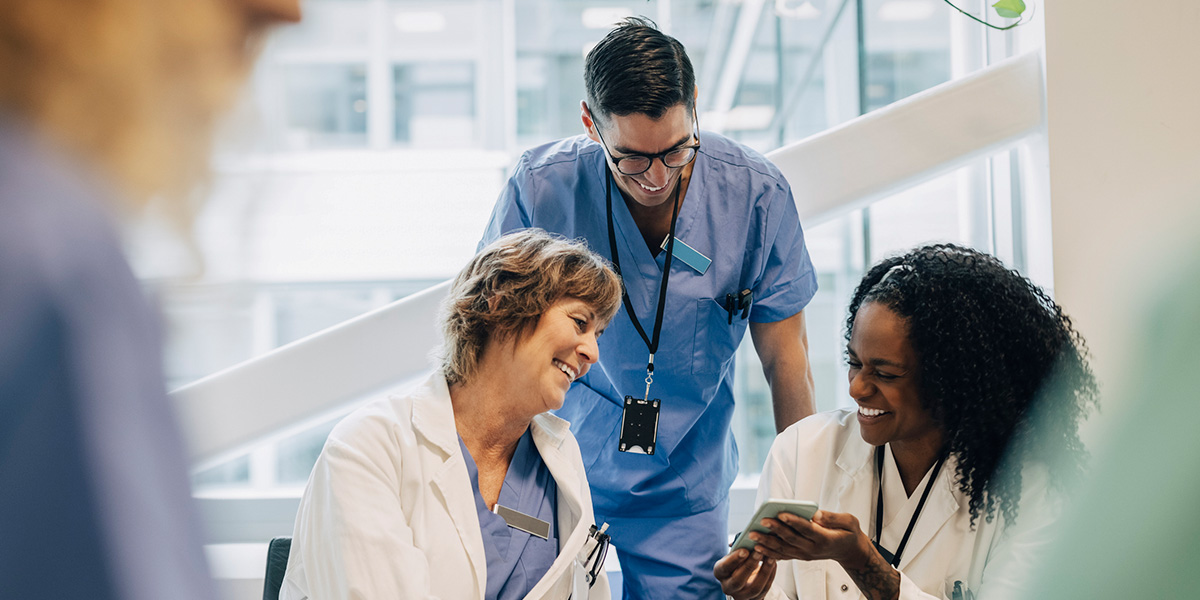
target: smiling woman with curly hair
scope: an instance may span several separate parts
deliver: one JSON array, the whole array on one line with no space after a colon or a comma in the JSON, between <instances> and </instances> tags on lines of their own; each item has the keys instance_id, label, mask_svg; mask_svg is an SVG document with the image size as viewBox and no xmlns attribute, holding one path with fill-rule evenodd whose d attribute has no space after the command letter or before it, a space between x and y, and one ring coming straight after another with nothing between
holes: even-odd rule
<instances>
[{"instance_id":1,"label":"smiling woman with curly hair","mask_svg":"<svg viewBox=\"0 0 1200 600\"><path fill-rule=\"evenodd\" d=\"M764 521L772 533L753 533L754 551L738 550L715 567L727 593L737 598L839 598L854 585L864 598L966 598L986 590L990 597L1020 597L1025 576L1060 509L1062 487L1080 476L1086 456L1078 435L1079 424L1098 398L1097 384L1087 362L1085 344L1059 306L1040 288L993 257L968 248L947 244L922 247L878 263L864 276L851 300L846 333L850 389L858 408L821 413L798 423L778 436L764 470L759 497L816 501L822 509L810 521L788 514Z\"/></svg>"}]
</instances>

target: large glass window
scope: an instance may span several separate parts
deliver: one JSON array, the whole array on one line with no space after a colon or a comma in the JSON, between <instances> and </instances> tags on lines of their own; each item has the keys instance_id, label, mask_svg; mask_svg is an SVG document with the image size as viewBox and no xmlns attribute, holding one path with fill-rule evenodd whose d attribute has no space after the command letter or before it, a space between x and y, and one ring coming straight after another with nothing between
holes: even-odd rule
<instances>
[{"instance_id":1,"label":"large glass window","mask_svg":"<svg viewBox=\"0 0 1200 600\"><path fill-rule=\"evenodd\" d=\"M365 146L367 141L367 123L368 103L366 97L366 74L364 65L290 65L283 69L283 96L286 100L285 111L286 115L284 138L286 147L295 150Z\"/></svg>"},{"instance_id":2,"label":"large glass window","mask_svg":"<svg viewBox=\"0 0 1200 600\"><path fill-rule=\"evenodd\" d=\"M426 148L465 147L473 145L476 139L475 80L473 62L453 62L447 63L427 62L399 65L394 68L395 88L395 141L406 146Z\"/></svg>"},{"instance_id":3,"label":"large glass window","mask_svg":"<svg viewBox=\"0 0 1200 600\"><path fill-rule=\"evenodd\" d=\"M526 147L583 132L579 119L584 55L619 17L647 15L685 43L698 73L700 124L766 153L1022 51L1010 34L989 33L936 0L684 0L612 3L581 0L306 0L304 24L279 30L266 44L232 131L222 141L209 197L190 243L199 260L180 261L189 279L156 279L169 327L167 370L172 386L187 383L444 280L469 259L508 171ZM806 311L819 410L849 404L842 353L846 301L866 266L883 256L925 241L956 241L996 252L1024 269L1049 260L1023 239L1023 176L1017 151L1005 151L886 197L865 208L822 223L804 223L821 290ZM195 474L198 488L298 489L333 423L327 416L309 430L253 448L232 461ZM769 393L748 337L738 358L735 425L744 473L756 473L775 434Z\"/></svg>"}]
</instances>

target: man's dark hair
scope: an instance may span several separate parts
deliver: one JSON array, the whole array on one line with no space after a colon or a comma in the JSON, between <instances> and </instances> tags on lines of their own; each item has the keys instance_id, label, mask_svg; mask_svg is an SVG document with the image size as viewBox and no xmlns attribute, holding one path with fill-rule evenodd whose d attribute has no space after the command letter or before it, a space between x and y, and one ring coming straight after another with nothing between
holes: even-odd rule
<instances>
[{"instance_id":1,"label":"man's dark hair","mask_svg":"<svg viewBox=\"0 0 1200 600\"><path fill-rule=\"evenodd\" d=\"M593 119L604 119L610 115L625 116L632 114L644 114L654 119L660 118L671 108L682 103L690 111L694 108L695 78L692 65L683 46L678 40L659 31L654 23L645 17L628 17L602 39L586 56L584 77L588 105L592 112Z\"/></svg>"}]
</instances>

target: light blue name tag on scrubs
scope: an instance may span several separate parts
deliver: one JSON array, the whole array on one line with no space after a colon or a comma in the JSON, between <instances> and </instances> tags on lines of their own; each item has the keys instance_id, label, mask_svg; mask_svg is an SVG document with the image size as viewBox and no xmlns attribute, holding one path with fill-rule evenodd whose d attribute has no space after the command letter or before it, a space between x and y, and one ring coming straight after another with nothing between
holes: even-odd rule
<instances>
[{"instance_id":1,"label":"light blue name tag on scrubs","mask_svg":"<svg viewBox=\"0 0 1200 600\"><path fill-rule=\"evenodd\" d=\"M680 239L676 237L673 249L673 256L703 275L711 263L710 259L694 249ZM669 236L661 244L661 249L666 250Z\"/></svg>"}]
</instances>

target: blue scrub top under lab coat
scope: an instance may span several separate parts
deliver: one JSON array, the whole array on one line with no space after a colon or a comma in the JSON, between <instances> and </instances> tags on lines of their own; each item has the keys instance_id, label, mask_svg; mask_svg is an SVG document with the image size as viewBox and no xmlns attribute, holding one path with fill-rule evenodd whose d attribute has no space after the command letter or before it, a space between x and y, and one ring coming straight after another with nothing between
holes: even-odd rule
<instances>
[{"instance_id":1,"label":"blue scrub top under lab coat","mask_svg":"<svg viewBox=\"0 0 1200 600\"><path fill-rule=\"evenodd\" d=\"M617 451L623 396L643 397L648 349L622 308L599 341L600 361L570 389L559 416L569 421L582 451L597 514L654 517L691 515L712 509L725 498L738 469L737 449L730 429L733 406L734 354L750 322L775 322L800 313L816 292L817 284L789 186L778 169L761 155L719 135L705 132L677 223L676 237L714 261L703 275L677 259L673 261L651 396L662 400L656 454L651 456ZM611 259L605 204L605 162L602 147L582 135L534 148L524 154L498 200L480 246L514 230L535 226L571 238L585 238L591 249ZM614 225L623 277L633 307L647 332L652 331L664 256L652 256L618 189L613 188ZM731 325L724 307L725 294L751 289L755 300L747 321L736 315Z\"/></svg>"},{"instance_id":2,"label":"blue scrub top under lab coat","mask_svg":"<svg viewBox=\"0 0 1200 600\"><path fill-rule=\"evenodd\" d=\"M538 452L528 429L519 441L506 474L497 504L550 523L550 533L547 540L508 526L504 519L488 509L480 491L477 465L459 436L459 444L465 460L475 497L475 502L480 523L486 559L486 598L500 600L518 600L525 597L550 568L559 553L556 516L557 494L556 483Z\"/></svg>"}]
</instances>

